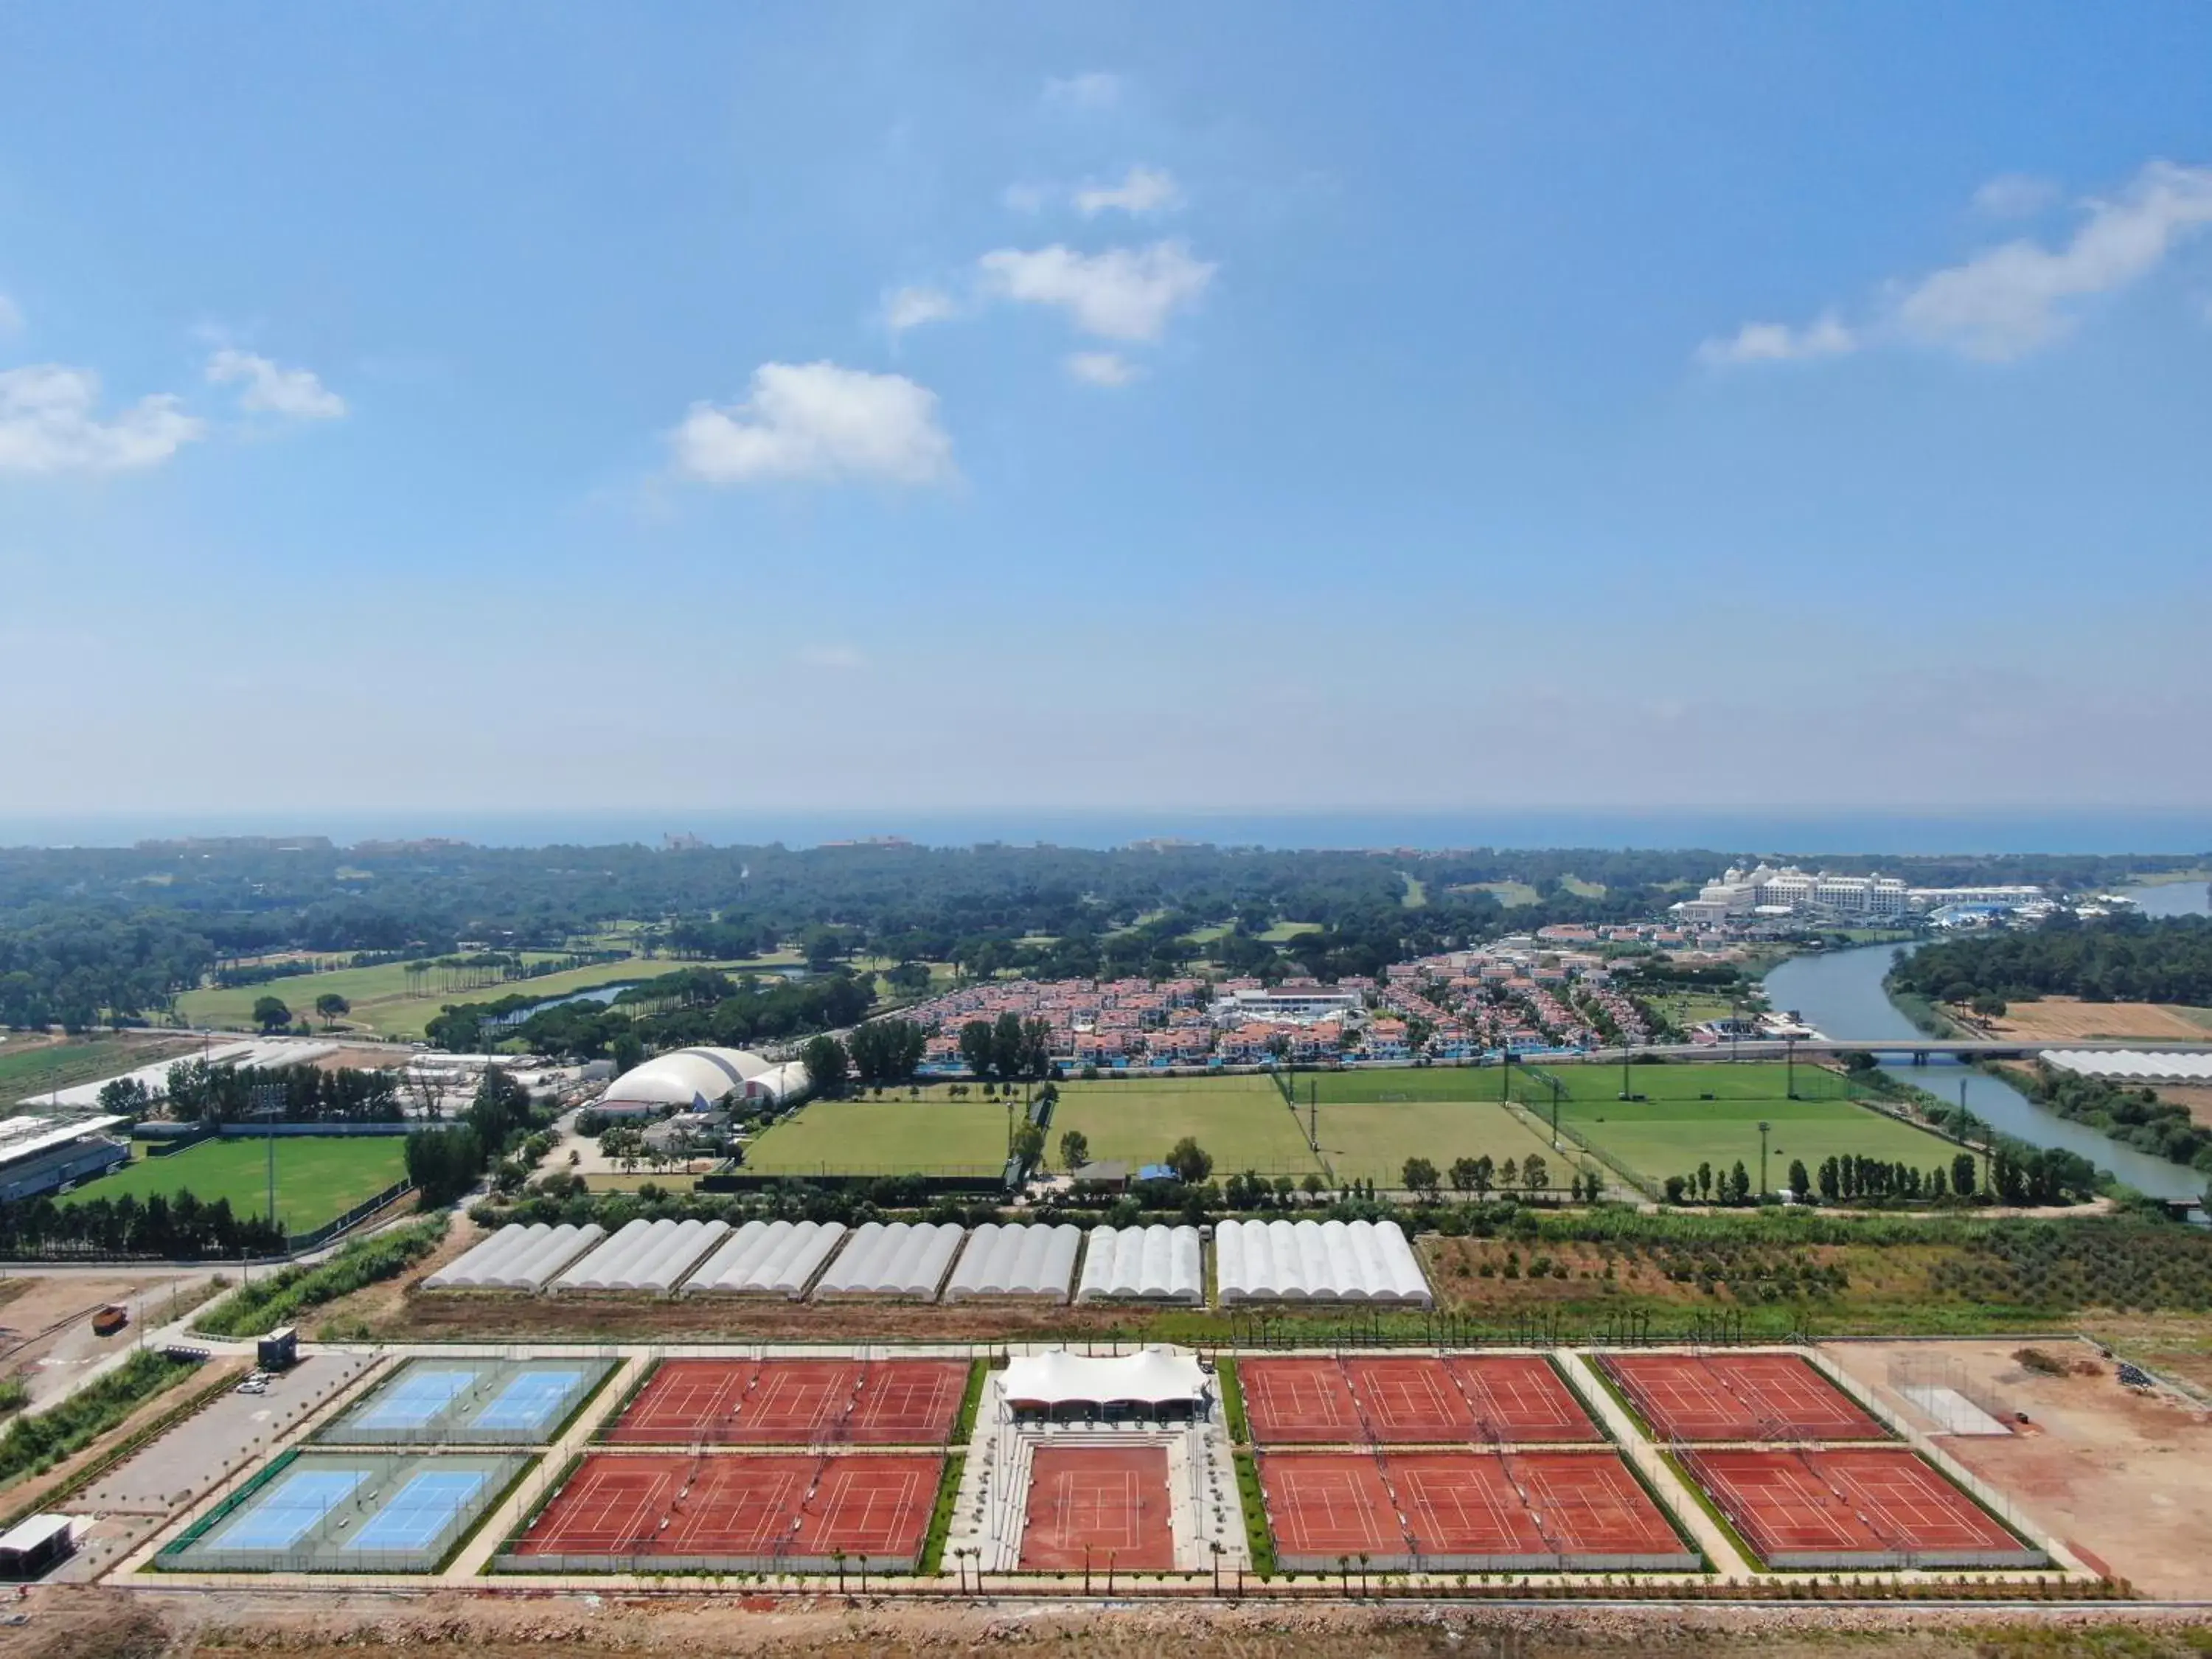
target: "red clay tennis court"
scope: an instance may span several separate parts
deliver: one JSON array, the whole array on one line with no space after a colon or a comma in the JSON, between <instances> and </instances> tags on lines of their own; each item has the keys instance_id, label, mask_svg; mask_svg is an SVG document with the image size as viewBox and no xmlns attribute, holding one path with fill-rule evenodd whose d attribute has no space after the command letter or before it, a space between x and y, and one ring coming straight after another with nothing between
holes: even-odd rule
<instances>
[{"instance_id":1,"label":"red clay tennis court","mask_svg":"<svg viewBox=\"0 0 2212 1659\"><path fill-rule=\"evenodd\" d=\"M1544 1359L1529 1355L1472 1358L1251 1358L1239 1361L1237 1370L1252 1436L1261 1444L1461 1444L1473 1443L1533 1443L1595 1441L1600 1432L1554 1370Z\"/></svg>"},{"instance_id":2,"label":"red clay tennis court","mask_svg":"<svg viewBox=\"0 0 2212 1659\"><path fill-rule=\"evenodd\" d=\"M1294 1453L1263 1455L1259 1466L1279 1559L1306 1570L1331 1568L1341 1557L1367 1555L1371 1565L1462 1566L1495 1571L1691 1569L1697 1559L1617 1454L1562 1451L1530 1453L1414 1453L1388 1455Z\"/></svg>"},{"instance_id":3,"label":"red clay tennis court","mask_svg":"<svg viewBox=\"0 0 2212 1659\"><path fill-rule=\"evenodd\" d=\"M511 1550L519 1561L598 1559L821 1559L840 1551L890 1566L910 1564L920 1550L945 1466L938 1455L864 1455L841 1456L721 1455L688 1455L598 1453L587 1457Z\"/></svg>"},{"instance_id":4,"label":"red clay tennis court","mask_svg":"<svg viewBox=\"0 0 2212 1659\"><path fill-rule=\"evenodd\" d=\"M1646 1353L1601 1355L1597 1361L1662 1439L1687 1442L1735 1442L1763 1440L1870 1441L1893 1437L1873 1417L1806 1360L1789 1353L1740 1352L1707 1355Z\"/></svg>"},{"instance_id":5,"label":"red clay tennis court","mask_svg":"<svg viewBox=\"0 0 2212 1659\"><path fill-rule=\"evenodd\" d=\"M2030 1566L2044 1564L2042 1553L2028 1547L1917 1455L1905 1449L1856 1448L1780 1450L1712 1449L1684 1454L1683 1463L1740 1534L1771 1567L1804 1569L1893 1566Z\"/></svg>"},{"instance_id":6,"label":"red clay tennis court","mask_svg":"<svg viewBox=\"0 0 2212 1659\"><path fill-rule=\"evenodd\" d=\"M1123 1570L1170 1570L1175 1566L1166 1449L1158 1446L1121 1448L1039 1446L1034 1452L1019 1564L1023 1570L1060 1571L1092 1566Z\"/></svg>"},{"instance_id":7,"label":"red clay tennis court","mask_svg":"<svg viewBox=\"0 0 2212 1659\"><path fill-rule=\"evenodd\" d=\"M1602 1438L1601 1431L1551 1363L1534 1355L1449 1356L1442 1362L1465 1395L1480 1427L1478 1438L1510 1443L1532 1444L1596 1442Z\"/></svg>"},{"instance_id":8,"label":"red clay tennis court","mask_svg":"<svg viewBox=\"0 0 2212 1659\"><path fill-rule=\"evenodd\" d=\"M635 1445L710 1444L794 1445L830 1443L860 1445L943 1445L949 1438L967 1385L969 1366L958 1360L728 1360L680 1359L664 1361L604 1437L609 1443Z\"/></svg>"}]
</instances>

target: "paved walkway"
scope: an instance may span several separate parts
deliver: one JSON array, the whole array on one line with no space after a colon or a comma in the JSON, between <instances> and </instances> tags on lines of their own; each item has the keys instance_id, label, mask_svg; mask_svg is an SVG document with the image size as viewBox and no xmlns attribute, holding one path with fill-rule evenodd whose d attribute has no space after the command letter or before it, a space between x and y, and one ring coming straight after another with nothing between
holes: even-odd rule
<instances>
[{"instance_id":1,"label":"paved walkway","mask_svg":"<svg viewBox=\"0 0 2212 1659\"><path fill-rule=\"evenodd\" d=\"M587 1408L577 1413L561 1437L544 1450L535 1467L478 1525L474 1535L438 1577L446 1583L465 1583L482 1577L492 1558L520 1525L523 1517L544 1494L546 1482L558 1478L572 1459L584 1450L609 1414L629 1397L651 1361L641 1356L629 1358L600 1389Z\"/></svg>"},{"instance_id":2,"label":"paved walkway","mask_svg":"<svg viewBox=\"0 0 2212 1659\"><path fill-rule=\"evenodd\" d=\"M1589 1367L1587 1355L1561 1350L1556 1357L1580 1394L1618 1445L1711 1563L1718 1576L1726 1583L1747 1583L1753 1576L1753 1569L1695 1496L1686 1490L1671 1466Z\"/></svg>"}]
</instances>

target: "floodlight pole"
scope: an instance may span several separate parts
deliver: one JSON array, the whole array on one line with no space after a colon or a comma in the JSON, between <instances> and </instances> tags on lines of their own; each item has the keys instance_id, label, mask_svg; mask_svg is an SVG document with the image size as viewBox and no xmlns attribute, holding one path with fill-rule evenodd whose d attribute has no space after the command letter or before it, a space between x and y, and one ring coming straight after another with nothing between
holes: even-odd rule
<instances>
[{"instance_id":1,"label":"floodlight pole","mask_svg":"<svg viewBox=\"0 0 2212 1659\"><path fill-rule=\"evenodd\" d=\"M1768 1139L1771 1124L1765 1121L1759 1121L1758 1127L1761 1139L1761 1152L1759 1194L1763 1197L1768 1193Z\"/></svg>"}]
</instances>

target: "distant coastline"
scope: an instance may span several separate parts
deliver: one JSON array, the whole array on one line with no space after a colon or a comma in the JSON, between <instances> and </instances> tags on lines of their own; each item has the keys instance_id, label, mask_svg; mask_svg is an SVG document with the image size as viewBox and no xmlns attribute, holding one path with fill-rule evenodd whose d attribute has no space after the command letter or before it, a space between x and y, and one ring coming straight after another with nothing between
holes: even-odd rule
<instances>
[{"instance_id":1,"label":"distant coastline","mask_svg":"<svg viewBox=\"0 0 2212 1659\"><path fill-rule=\"evenodd\" d=\"M936 847L994 842L1101 848L1157 839L1286 848L1710 848L1724 852L1793 854L2212 854L2212 809L2150 808L2077 812L1959 809L1881 812L1856 808L1782 810L1540 808L1209 812L1188 809L906 811L892 808L746 811L672 807L596 813L586 811L243 811L233 813L29 814L0 817L0 847L125 847L138 840L193 836L319 834L339 842L447 836L491 847L636 843L659 847L668 836L694 836L712 845L805 845L894 836Z\"/></svg>"},{"instance_id":2,"label":"distant coastline","mask_svg":"<svg viewBox=\"0 0 2212 1659\"><path fill-rule=\"evenodd\" d=\"M1469 807L1462 811L1197 811L1166 806L1153 810L902 811L895 808L763 811L650 808L622 811L236 811L233 814L51 814L0 817L0 848L124 848L144 838L254 834L320 834L339 842L448 836L495 848L645 842L690 834L714 845L811 845L873 836L901 836L944 848L994 841L1054 842L1066 848L1115 848L1137 841L1193 841L1273 848L1688 848L1796 854L2175 854L2212 851L2212 809L2067 811L1800 810L1606 810L1602 807Z\"/></svg>"}]
</instances>

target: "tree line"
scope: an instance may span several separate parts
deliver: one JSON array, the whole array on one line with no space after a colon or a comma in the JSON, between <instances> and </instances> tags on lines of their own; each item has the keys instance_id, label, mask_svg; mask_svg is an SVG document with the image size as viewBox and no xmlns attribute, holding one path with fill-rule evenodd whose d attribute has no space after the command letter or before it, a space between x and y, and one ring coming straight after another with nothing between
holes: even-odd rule
<instances>
[{"instance_id":1,"label":"tree line","mask_svg":"<svg viewBox=\"0 0 2212 1659\"><path fill-rule=\"evenodd\" d=\"M1933 943L1899 960L1888 975L1892 988L1936 1000L1966 1006L1985 999L1997 1005L2063 994L2087 1000L2212 1005L2212 918L2192 916L2152 919L2130 914L2085 921L2062 912L2038 928L1988 933Z\"/></svg>"},{"instance_id":2,"label":"tree line","mask_svg":"<svg viewBox=\"0 0 2212 1659\"><path fill-rule=\"evenodd\" d=\"M64 1206L46 1197L0 1205L0 1246L8 1255L35 1257L76 1253L121 1255L188 1260L281 1253L286 1243L285 1229L261 1216L242 1216L234 1212L227 1198L205 1204L188 1190L173 1195L88 1197Z\"/></svg>"}]
</instances>

